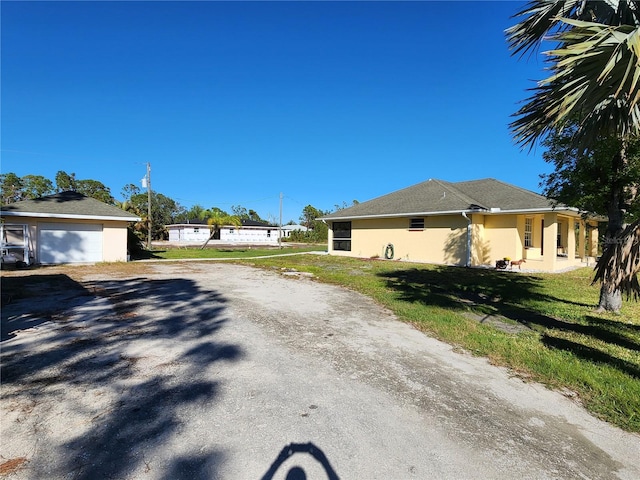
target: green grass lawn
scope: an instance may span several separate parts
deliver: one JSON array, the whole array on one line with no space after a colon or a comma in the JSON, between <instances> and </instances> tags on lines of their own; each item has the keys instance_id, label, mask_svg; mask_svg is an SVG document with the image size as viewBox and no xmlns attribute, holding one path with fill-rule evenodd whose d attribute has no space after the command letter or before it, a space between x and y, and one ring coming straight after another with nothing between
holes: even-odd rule
<instances>
[{"instance_id":1,"label":"green grass lawn","mask_svg":"<svg viewBox=\"0 0 640 480\"><path fill-rule=\"evenodd\" d=\"M393 311L399 318L444 341L476 354L488 357L494 364L508 367L526 380L537 381L570 394L577 394L580 401L593 414L628 431L640 432L640 303L625 302L620 315L594 313L594 307L598 302L599 285L591 285L593 270L585 268L559 274L527 274L516 272L475 269L313 255L302 255L265 259L252 259L251 264L264 267L286 267L313 273L321 281L341 285L366 294ZM496 321L497 325L479 321L487 318Z\"/></svg>"},{"instance_id":2,"label":"green grass lawn","mask_svg":"<svg viewBox=\"0 0 640 480\"><path fill-rule=\"evenodd\" d=\"M250 258L269 255L286 255L311 251L327 251L327 245L291 245L283 242L282 248L276 247L232 247L216 248L210 247L200 250L200 246L186 247L173 247L160 250L158 249L146 252L133 259L171 259L175 260L188 259L240 258Z\"/></svg>"}]
</instances>

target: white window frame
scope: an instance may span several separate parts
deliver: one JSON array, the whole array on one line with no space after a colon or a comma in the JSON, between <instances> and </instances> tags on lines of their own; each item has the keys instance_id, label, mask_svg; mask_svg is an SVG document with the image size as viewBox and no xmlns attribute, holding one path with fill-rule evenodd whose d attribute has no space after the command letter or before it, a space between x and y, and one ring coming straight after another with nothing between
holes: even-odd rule
<instances>
[{"instance_id":1,"label":"white window frame","mask_svg":"<svg viewBox=\"0 0 640 480\"><path fill-rule=\"evenodd\" d=\"M533 217L525 217L524 234L524 247L529 248L533 247Z\"/></svg>"}]
</instances>

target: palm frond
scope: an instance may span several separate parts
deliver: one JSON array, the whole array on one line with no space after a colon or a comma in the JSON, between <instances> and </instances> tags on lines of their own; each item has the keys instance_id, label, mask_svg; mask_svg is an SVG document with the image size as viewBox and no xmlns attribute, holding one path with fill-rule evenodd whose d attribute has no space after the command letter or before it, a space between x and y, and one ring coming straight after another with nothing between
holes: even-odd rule
<instances>
[{"instance_id":1,"label":"palm frond","mask_svg":"<svg viewBox=\"0 0 640 480\"><path fill-rule=\"evenodd\" d=\"M519 23L505 30L508 44L513 55L523 55L534 52L547 37L567 30L567 24L560 21L560 18L566 18L589 21L612 26L623 25L635 26L640 24L640 1L616 0L531 0L524 8L511 18L522 18Z\"/></svg>"},{"instance_id":2,"label":"palm frond","mask_svg":"<svg viewBox=\"0 0 640 480\"><path fill-rule=\"evenodd\" d=\"M555 38L561 44L559 48L545 52L548 57L549 69L552 74L532 89L534 94L525 100L526 104L514 114L517 119L510 124L516 143L525 146L531 146L552 130L560 128L576 115L583 119L577 134L588 141L602 133L611 132L622 135L640 132L640 28L626 25L612 27L603 24L566 19L561 20L572 28L558 34Z\"/></svg>"},{"instance_id":3,"label":"palm frond","mask_svg":"<svg viewBox=\"0 0 640 480\"><path fill-rule=\"evenodd\" d=\"M512 55L524 55L533 51L539 46L541 41L556 27L562 28L564 26L558 23L558 17L569 18L580 6L582 0L559 1L551 0L532 0L526 5L524 9L514 15L513 18L525 18L521 22L505 30L506 35L510 50L512 50Z\"/></svg>"},{"instance_id":4,"label":"palm frond","mask_svg":"<svg viewBox=\"0 0 640 480\"><path fill-rule=\"evenodd\" d=\"M592 284L600 281L609 293L619 290L626 295L628 300L632 296L636 301L640 296L640 286L637 275L640 271L640 219L631 224L618 236L610 239L602 255L595 266L596 273Z\"/></svg>"}]
</instances>

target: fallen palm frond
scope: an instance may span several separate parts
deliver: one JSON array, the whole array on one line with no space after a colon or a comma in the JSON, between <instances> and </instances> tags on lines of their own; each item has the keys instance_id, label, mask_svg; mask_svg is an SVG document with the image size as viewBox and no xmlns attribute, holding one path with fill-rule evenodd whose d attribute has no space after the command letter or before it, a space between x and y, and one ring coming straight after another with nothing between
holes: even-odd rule
<instances>
[{"instance_id":1,"label":"fallen palm frond","mask_svg":"<svg viewBox=\"0 0 640 480\"><path fill-rule=\"evenodd\" d=\"M637 275L640 270L640 219L628 226L620 235L612 238L595 267L596 272L593 283L600 280L609 293L618 290L625 294L628 300L632 295L635 301L640 297L640 286Z\"/></svg>"}]
</instances>

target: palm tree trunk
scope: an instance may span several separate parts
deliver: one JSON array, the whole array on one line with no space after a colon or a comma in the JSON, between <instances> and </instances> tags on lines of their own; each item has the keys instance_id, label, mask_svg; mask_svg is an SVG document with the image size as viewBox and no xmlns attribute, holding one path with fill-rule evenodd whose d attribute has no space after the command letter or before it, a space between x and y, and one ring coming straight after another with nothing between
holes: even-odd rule
<instances>
[{"instance_id":1,"label":"palm tree trunk","mask_svg":"<svg viewBox=\"0 0 640 480\"><path fill-rule=\"evenodd\" d=\"M604 281L601 286L599 302L596 312L601 312L607 311L611 312L619 312L622 306L622 294L619 289L615 290L609 290Z\"/></svg>"},{"instance_id":2,"label":"palm tree trunk","mask_svg":"<svg viewBox=\"0 0 640 480\"><path fill-rule=\"evenodd\" d=\"M203 245L199 248L202 250L202 249L206 248L206 247L211 239L213 239L216 234L217 230L218 229L213 228L209 231L211 232L210 235Z\"/></svg>"},{"instance_id":3,"label":"palm tree trunk","mask_svg":"<svg viewBox=\"0 0 640 480\"><path fill-rule=\"evenodd\" d=\"M605 257L606 250L614 247L616 241L623 229L623 222L624 184L618 180L619 174L625 166L627 161L626 154L626 149L623 141L622 149L612 158L612 175L613 179L609 193L608 216L608 224L605 236L605 244L603 248L603 257ZM622 296L620 288L612 288L610 283L611 275L605 275L602 281L600 293L599 303L596 311L600 312L604 311L619 312L622 305Z\"/></svg>"}]
</instances>

